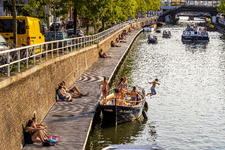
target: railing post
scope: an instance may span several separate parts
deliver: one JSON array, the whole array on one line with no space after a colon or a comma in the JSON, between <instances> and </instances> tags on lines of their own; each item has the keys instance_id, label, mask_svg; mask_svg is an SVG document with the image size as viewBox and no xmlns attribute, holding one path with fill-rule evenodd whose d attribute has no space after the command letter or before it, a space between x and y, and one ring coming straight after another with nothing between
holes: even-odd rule
<instances>
[{"instance_id":1,"label":"railing post","mask_svg":"<svg viewBox=\"0 0 225 150\"><path fill-rule=\"evenodd\" d=\"M19 73L20 71L20 61L17 63L17 69ZM17 52L18 53L17 58L17 60L20 60L20 51L19 49Z\"/></svg>"},{"instance_id":2,"label":"railing post","mask_svg":"<svg viewBox=\"0 0 225 150\"><path fill-rule=\"evenodd\" d=\"M86 46L86 34L84 37L84 49Z\"/></svg>"},{"instance_id":3,"label":"railing post","mask_svg":"<svg viewBox=\"0 0 225 150\"><path fill-rule=\"evenodd\" d=\"M73 45L72 47L73 43L73 39L71 42L70 40L70 52L72 52L72 49Z\"/></svg>"},{"instance_id":4,"label":"railing post","mask_svg":"<svg viewBox=\"0 0 225 150\"><path fill-rule=\"evenodd\" d=\"M51 43L51 49L52 59L53 57L53 43Z\"/></svg>"},{"instance_id":5,"label":"railing post","mask_svg":"<svg viewBox=\"0 0 225 150\"><path fill-rule=\"evenodd\" d=\"M29 48L26 48L26 68L28 68L28 67L29 63L28 65L29 59Z\"/></svg>"},{"instance_id":6,"label":"railing post","mask_svg":"<svg viewBox=\"0 0 225 150\"><path fill-rule=\"evenodd\" d=\"M40 63L42 60L42 53L41 55L42 51L42 45L40 45L40 53L39 58L40 56Z\"/></svg>"},{"instance_id":7,"label":"railing post","mask_svg":"<svg viewBox=\"0 0 225 150\"><path fill-rule=\"evenodd\" d=\"M76 52L76 48L77 44L76 46L77 41L76 43L77 39L74 39L74 49Z\"/></svg>"},{"instance_id":8,"label":"railing post","mask_svg":"<svg viewBox=\"0 0 225 150\"><path fill-rule=\"evenodd\" d=\"M48 44L45 44L45 50L46 54L45 52L46 58L47 61L48 54L47 50L48 52L48 46L47 48Z\"/></svg>"},{"instance_id":9,"label":"railing post","mask_svg":"<svg viewBox=\"0 0 225 150\"><path fill-rule=\"evenodd\" d=\"M57 55L58 57L59 55L58 48L59 42L56 42Z\"/></svg>"},{"instance_id":10,"label":"railing post","mask_svg":"<svg viewBox=\"0 0 225 150\"><path fill-rule=\"evenodd\" d=\"M64 55L64 41L62 41L62 55Z\"/></svg>"},{"instance_id":11,"label":"railing post","mask_svg":"<svg viewBox=\"0 0 225 150\"><path fill-rule=\"evenodd\" d=\"M7 56L7 65L8 63L7 70L7 76L10 77L10 55L8 51Z\"/></svg>"},{"instance_id":12,"label":"railing post","mask_svg":"<svg viewBox=\"0 0 225 150\"><path fill-rule=\"evenodd\" d=\"M66 45L67 49L66 47L67 51L67 55L68 53L68 40L65 42L67 43Z\"/></svg>"},{"instance_id":13,"label":"railing post","mask_svg":"<svg viewBox=\"0 0 225 150\"><path fill-rule=\"evenodd\" d=\"M35 46L33 46L33 65L35 65Z\"/></svg>"}]
</instances>

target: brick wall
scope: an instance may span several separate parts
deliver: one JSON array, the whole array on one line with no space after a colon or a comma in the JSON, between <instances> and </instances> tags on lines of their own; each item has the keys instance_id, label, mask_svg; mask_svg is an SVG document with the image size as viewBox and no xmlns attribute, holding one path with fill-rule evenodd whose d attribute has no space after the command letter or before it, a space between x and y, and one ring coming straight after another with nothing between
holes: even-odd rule
<instances>
[{"instance_id":1,"label":"brick wall","mask_svg":"<svg viewBox=\"0 0 225 150\"><path fill-rule=\"evenodd\" d=\"M111 46L111 41L115 41L116 37L121 34L124 29L127 29L131 26L128 26L118 31L114 34L99 43L99 46L95 45L85 48L79 50L47 61L36 66L30 68L16 75L6 79L0 82L0 126L0 134L1 132L0 141L0 150L17 150L21 149L21 145L24 143L23 138L23 128L26 124L29 118L33 117L35 112L38 122L42 121L48 112L55 102L55 90L60 82L64 80L67 81L67 87L71 86L99 57L98 53L101 48L105 53ZM142 23L136 23L132 25L136 27L138 26L141 27Z\"/></svg>"}]
</instances>

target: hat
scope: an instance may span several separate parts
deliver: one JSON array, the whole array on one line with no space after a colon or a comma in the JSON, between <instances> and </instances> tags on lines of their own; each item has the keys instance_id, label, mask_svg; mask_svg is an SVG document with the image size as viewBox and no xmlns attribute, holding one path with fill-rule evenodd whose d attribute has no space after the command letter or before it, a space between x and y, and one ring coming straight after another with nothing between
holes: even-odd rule
<instances>
[{"instance_id":1,"label":"hat","mask_svg":"<svg viewBox=\"0 0 225 150\"><path fill-rule=\"evenodd\" d=\"M62 82L65 83L65 81Z\"/></svg>"}]
</instances>

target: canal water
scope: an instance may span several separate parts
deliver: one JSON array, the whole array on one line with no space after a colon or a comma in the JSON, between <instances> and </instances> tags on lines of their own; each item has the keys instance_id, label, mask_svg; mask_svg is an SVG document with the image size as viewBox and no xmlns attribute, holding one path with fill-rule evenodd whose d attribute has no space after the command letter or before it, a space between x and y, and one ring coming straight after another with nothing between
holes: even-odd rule
<instances>
[{"instance_id":1,"label":"canal water","mask_svg":"<svg viewBox=\"0 0 225 150\"><path fill-rule=\"evenodd\" d=\"M183 44L181 41L181 35L188 22L186 18L176 25L166 26L161 30L170 30L172 34L171 39L163 39L161 33L152 33L158 37L158 45L147 44L147 37L149 33L143 33L137 38L119 72L117 78L127 76L130 90L133 85L144 88L148 94L150 91L150 85L147 83L158 77L160 85L156 87L157 95L147 98L149 108L147 112L148 116L147 120L142 119L114 126L104 125L100 120L95 126L89 137L86 148L88 150L99 150L113 144L144 144L157 145L169 150L208 150L225 149L225 87L225 44L224 40L220 39L220 33L214 32L209 32L210 41L207 45L201 44Z\"/></svg>"}]
</instances>

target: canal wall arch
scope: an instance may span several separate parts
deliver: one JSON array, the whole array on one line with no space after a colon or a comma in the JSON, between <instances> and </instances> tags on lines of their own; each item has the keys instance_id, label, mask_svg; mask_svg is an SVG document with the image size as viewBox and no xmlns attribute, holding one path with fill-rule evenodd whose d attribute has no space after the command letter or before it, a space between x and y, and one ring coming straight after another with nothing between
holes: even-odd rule
<instances>
[{"instance_id":1,"label":"canal wall arch","mask_svg":"<svg viewBox=\"0 0 225 150\"><path fill-rule=\"evenodd\" d=\"M0 104L1 109L0 114L0 122L1 120L0 132L2 133L0 139L0 149L11 150L16 150L21 149L24 143L23 130L28 120L36 115L38 122L41 122L54 104L56 102L55 97L56 89L61 81L65 80L68 87L72 85L94 62L98 60L99 56L99 50L102 49L105 53L111 46L111 41L115 41L116 37L123 32L123 30L127 29L131 26L128 25L113 34L100 42L98 45L96 44L73 52L62 56L51 59L38 65L34 66L29 69L22 72L14 75L5 79L0 82ZM132 24L133 27L140 27L148 21L144 21L142 22L137 22Z\"/></svg>"}]
</instances>

